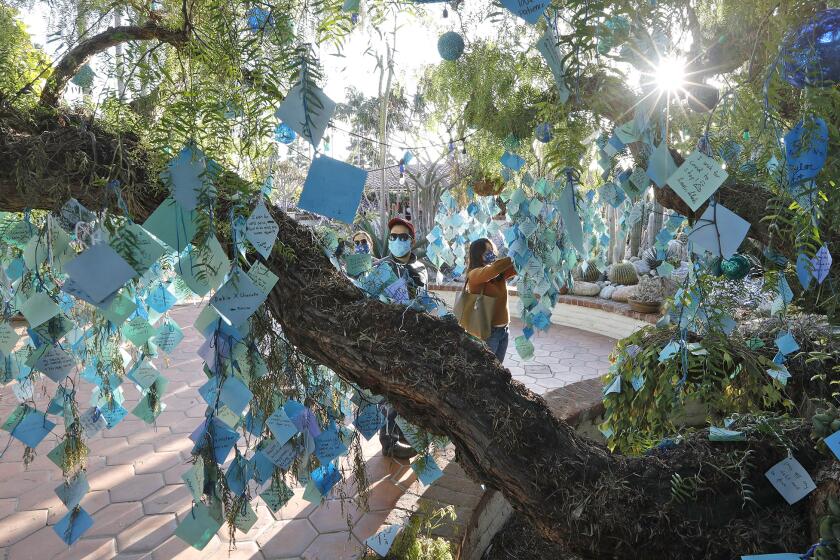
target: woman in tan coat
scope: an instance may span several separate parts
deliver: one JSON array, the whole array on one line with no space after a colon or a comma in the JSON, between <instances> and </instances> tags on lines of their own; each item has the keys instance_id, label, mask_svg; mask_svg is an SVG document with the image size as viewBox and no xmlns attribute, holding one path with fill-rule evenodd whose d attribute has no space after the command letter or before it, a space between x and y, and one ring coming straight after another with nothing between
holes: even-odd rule
<instances>
[{"instance_id":1,"label":"woman in tan coat","mask_svg":"<svg viewBox=\"0 0 840 560\"><path fill-rule=\"evenodd\" d=\"M492 327L490 336L485 342L501 363L504 359L509 341L509 321L507 279L515 276L516 272L510 257L506 257L496 260L497 253L496 248L492 241L486 238L481 238L472 242L469 249L469 267L467 273L467 289L469 293L476 294L482 293L489 297L495 298L492 320Z\"/></svg>"}]
</instances>

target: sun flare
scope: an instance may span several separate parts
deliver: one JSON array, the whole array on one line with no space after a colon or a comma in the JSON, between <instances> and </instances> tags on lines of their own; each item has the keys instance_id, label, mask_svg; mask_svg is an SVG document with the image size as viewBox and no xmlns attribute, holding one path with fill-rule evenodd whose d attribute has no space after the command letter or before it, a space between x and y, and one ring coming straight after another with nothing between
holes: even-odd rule
<instances>
[{"instance_id":1,"label":"sun flare","mask_svg":"<svg viewBox=\"0 0 840 560\"><path fill-rule=\"evenodd\" d=\"M664 92L674 92L684 86L686 77L685 68L685 61L676 57L670 56L661 59L654 73L654 80L658 89Z\"/></svg>"}]
</instances>

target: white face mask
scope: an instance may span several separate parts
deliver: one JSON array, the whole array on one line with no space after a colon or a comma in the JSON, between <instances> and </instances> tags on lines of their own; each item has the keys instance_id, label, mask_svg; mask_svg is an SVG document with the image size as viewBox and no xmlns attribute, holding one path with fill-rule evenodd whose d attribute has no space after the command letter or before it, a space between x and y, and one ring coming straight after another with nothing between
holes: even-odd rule
<instances>
[{"instance_id":1,"label":"white face mask","mask_svg":"<svg viewBox=\"0 0 840 560\"><path fill-rule=\"evenodd\" d=\"M409 253L411 248L411 240L394 239L390 239L388 244L389 250L393 256L399 258L403 257Z\"/></svg>"}]
</instances>

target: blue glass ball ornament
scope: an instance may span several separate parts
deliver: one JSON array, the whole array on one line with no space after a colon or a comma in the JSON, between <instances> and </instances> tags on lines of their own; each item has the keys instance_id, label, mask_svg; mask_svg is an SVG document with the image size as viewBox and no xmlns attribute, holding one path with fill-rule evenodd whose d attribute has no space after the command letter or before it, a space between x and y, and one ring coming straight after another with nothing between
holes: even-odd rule
<instances>
[{"instance_id":1,"label":"blue glass ball ornament","mask_svg":"<svg viewBox=\"0 0 840 560\"><path fill-rule=\"evenodd\" d=\"M840 82L840 9L829 9L820 12L796 31L788 34L784 43L782 76L787 82L800 89L806 86L817 87L828 87Z\"/></svg>"},{"instance_id":2,"label":"blue glass ball ornament","mask_svg":"<svg viewBox=\"0 0 840 560\"><path fill-rule=\"evenodd\" d=\"M551 125L548 123L542 123L537 125L534 132L536 139L542 143L548 143L552 138Z\"/></svg>"},{"instance_id":3,"label":"blue glass ball ornament","mask_svg":"<svg viewBox=\"0 0 840 560\"><path fill-rule=\"evenodd\" d=\"M443 34L440 37L437 45L440 56L445 60L450 61L455 61L463 54L465 46L463 38L458 33L450 31Z\"/></svg>"},{"instance_id":4,"label":"blue glass ball ornament","mask_svg":"<svg viewBox=\"0 0 840 560\"><path fill-rule=\"evenodd\" d=\"M279 142L287 145L292 143L296 139L297 135L289 126L284 123L279 123L275 128L275 140Z\"/></svg>"}]
</instances>

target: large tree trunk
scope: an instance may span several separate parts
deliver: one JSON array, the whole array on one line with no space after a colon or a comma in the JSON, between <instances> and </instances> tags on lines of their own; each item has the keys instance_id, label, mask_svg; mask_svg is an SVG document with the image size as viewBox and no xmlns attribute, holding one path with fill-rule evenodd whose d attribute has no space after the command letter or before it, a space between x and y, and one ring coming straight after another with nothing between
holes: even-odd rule
<instances>
[{"instance_id":1,"label":"large tree trunk","mask_svg":"<svg viewBox=\"0 0 840 560\"><path fill-rule=\"evenodd\" d=\"M280 227L280 241L290 252L275 251L266 263L280 278L267 303L290 341L302 352L336 371L344 378L385 396L406 419L432 432L448 436L456 446L459 463L475 479L502 492L516 509L526 514L545 537L589 558L730 558L744 552L803 549L810 542L806 499L790 508L763 477L764 471L787 455L771 441L757 440L742 444L708 444L703 433L672 450L661 450L640 459L612 455L603 447L577 435L568 425L553 417L543 400L514 379L482 343L466 335L456 323L367 298L332 267L311 232L274 208L273 214ZM80 166L75 181L67 181L67 167L42 166L36 181L18 180L16 175L27 170L8 159L22 143L32 149L36 143L65 162L114 161L115 147L105 135L92 143L86 132L70 146L75 129L56 129L35 137L4 134L0 140L0 208L9 212L33 208L57 208L72 195L92 209L117 206L112 195L102 187L80 187L108 166ZM141 222L166 193L142 166L148 159L137 153L122 164L140 166L119 172L127 181L123 194L135 219ZM797 458L812 473L821 457L812 449L804 423L794 423L788 433ZM681 504L671 498L671 481L676 473L684 479L703 476L694 500ZM751 468L733 475L734 450L752 449ZM744 502L741 483L753 485L756 507ZM63 148L51 143L54 135L64 139Z\"/></svg>"}]
</instances>

